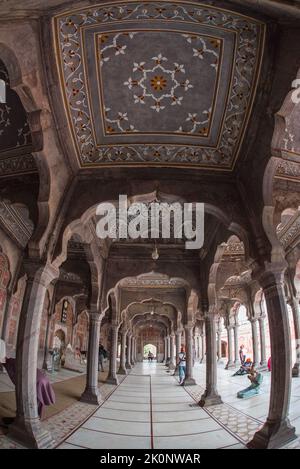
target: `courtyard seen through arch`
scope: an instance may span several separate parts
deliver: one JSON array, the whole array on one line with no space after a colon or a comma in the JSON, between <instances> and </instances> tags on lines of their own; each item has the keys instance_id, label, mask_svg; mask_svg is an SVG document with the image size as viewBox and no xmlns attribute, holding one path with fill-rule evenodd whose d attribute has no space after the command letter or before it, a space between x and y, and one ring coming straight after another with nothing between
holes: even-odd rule
<instances>
[{"instance_id":1,"label":"courtyard seen through arch","mask_svg":"<svg viewBox=\"0 0 300 469\"><path fill-rule=\"evenodd\" d=\"M300 1L182 0L157 2L143 0L115 1L15 0L1 4L0 51L0 449L75 449L156 451L218 449L300 449Z\"/></svg>"}]
</instances>

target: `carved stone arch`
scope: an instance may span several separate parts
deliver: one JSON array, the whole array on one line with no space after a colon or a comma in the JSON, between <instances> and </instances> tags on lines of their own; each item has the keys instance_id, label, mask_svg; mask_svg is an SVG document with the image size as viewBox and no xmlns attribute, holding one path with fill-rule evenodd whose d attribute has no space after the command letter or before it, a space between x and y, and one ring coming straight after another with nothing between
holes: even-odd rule
<instances>
[{"instance_id":1,"label":"carved stone arch","mask_svg":"<svg viewBox=\"0 0 300 469\"><path fill-rule=\"evenodd\" d=\"M37 203L38 209L38 222L29 243L30 249L41 254L39 248L38 244L41 239L48 224L50 216L49 204L50 186L50 170L47 161L39 153L43 147L43 133L40 115L41 111L36 103L28 85L24 84L20 64L13 50L1 41L0 44L0 58L3 62L9 74L10 88L17 93L26 112L32 140L33 150L33 154L39 175L40 179L39 192Z\"/></svg>"},{"instance_id":2,"label":"carved stone arch","mask_svg":"<svg viewBox=\"0 0 300 469\"><path fill-rule=\"evenodd\" d=\"M51 259L59 258L65 250L65 245L67 244L67 240L71 235L70 233L75 231L77 226L81 225L84 226L96 215L97 206L101 203L112 203L115 205L118 203L114 197L113 191L110 198L106 193L101 195L97 194L97 200L91 200L89 206L80 207L80 213L72 214L72 219L61 216L62 220L58 221L59 228L54 234L51 245L49 248ZM250 258L250 243L249 239L250 235L245 227L241 225L240 220L236 219L232 219L232 214L227 213L222 209L211 203L204 202L204 207L205 213L212 215L216 218L230 231L238 236L243 241L245 246L246 256ZM181 196L174 194L167 194L155 191L149 193L141 194L137 192L128 194L128 200L133 202L139 200L145 202L156 201L155 197L159 196L161 200L170 202L175 201L183 203L188 201ZM114 188L115 194L119 194L121 190L120 186ZM199 202L203 203L203 200L193 200L193 204ZM67 200L64 204L68 204ZM196 195L195 199L199 198Z\"/></svg>"}]
</instances>

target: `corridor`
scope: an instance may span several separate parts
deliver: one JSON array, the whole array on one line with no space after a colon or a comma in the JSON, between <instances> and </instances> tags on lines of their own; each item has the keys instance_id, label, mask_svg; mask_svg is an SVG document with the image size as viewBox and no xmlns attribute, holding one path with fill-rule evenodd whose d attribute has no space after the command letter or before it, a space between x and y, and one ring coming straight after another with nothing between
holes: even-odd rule
<instances>
[{"instance_id":1,"label":"corridor","mask_svg":"<svg viewBox=\"0 0 300 469\"><path fill-rule=\"evenodd\" d=\"M193 399L184 388L179 386L177 380L166 372L166 367L160 363L138 363L131 372L109 397L87 421L60 445L59 449L89 448L94 449L123 449L164 449L239 448L243 447L240 441L220 423L205 410L198 407Z\"/></svg>"}]
</instances>

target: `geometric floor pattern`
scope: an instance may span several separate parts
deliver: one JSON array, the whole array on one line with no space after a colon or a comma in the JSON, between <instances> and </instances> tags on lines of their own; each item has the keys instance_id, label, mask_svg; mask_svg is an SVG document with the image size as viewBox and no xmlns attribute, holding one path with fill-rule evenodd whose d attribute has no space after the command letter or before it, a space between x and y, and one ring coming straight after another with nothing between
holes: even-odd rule
<instances>
[{"instance_id":1,"label":"geometric floor pattern","mask_svg":"<svg viewBox=\"0 0 300 469\"><path fill-rule=\"evenodd\" d=\"M224 366L218 366L218 390L222 398L222 404L203 409L196 405L203 393L205 380L205 365L197 364L194 368L194 375L197 385L184 388L178 385L177 378L170 375L162 364L144 362L136 365L128 376L119 376L120 386L101 385L103 401L99 407L77 402L43 422L55 439L59 449L83 449L87 448L108 449L190 449L218 448L231 449L246 448L245 444L249 441L264 422L268 412L270 385L270 373L265 373L260 395L246 400L237 398L236 393L248 385L247 376L233 377L233 371L224 370ZM296 428L296 433L300 435L300 378L292 379L292 389L289 420ZM5 435L0 435L0 448L21 448L21 446L11 441ZM286 449L300 449L300 438L285 446Z\"/></svg>"}]
</instances>

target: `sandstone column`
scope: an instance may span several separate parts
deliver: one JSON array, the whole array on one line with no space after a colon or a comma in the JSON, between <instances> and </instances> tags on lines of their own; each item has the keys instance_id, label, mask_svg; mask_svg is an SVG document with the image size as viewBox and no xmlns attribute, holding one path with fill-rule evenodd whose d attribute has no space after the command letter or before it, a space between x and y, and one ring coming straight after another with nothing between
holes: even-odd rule
<instances>
[{"instance_id":1,"label":"sandstone column","mask_svg":"<svg viewBox=\"0 0 300 469\"><path fill-rule=\"evenodd\" d=\"M296 345L296 361L292 369L292 376L297 378L300 374L300 368L299 370L300 364L300 326L299 307L297 299L294 297L292 297L289 302L289 303L291 307L293 316L294 330Z\"/></svg>"},{"instance_id":2,"label":"sandstone column","mask_svg":"<svg viewBox=\"0 0 300 469\"><path fill-rule=\"evenodd\" d=\"M99 351L100 329L100 325L101 321L100 316L98 312L91 312L89 315L89 340L88 344L87 367L86 387L80 399L80 401L88 403L98 405L100 404L101 398L98 387L98 371Z\"/></svg>"},{"instance_id":3,"label":"sandstone column","mask_svg":"<svg viewBox=\"0 0 300 469\"><path fill-rule=\"evenodd\" d=\"M213 314L208 313L205 318L205 329L207 349L206 370L206 388L204 393L201 397L199 404L201 407L205 407L222 403L221 398L217 391L217 353L216 330L216 320Z\"/></svg>"},{"instance_id":4,"label":"sandstone column","mask_svg":"<svg viewBox=\"0 0 300 469\"><path fill-rule=\"evenodd\" d=\"M268 417L263 427L256 433L248 446L252 448L277 448L290 441L296 437L295 432L295 428L291 426L288 417L291 387L291 359L290 336L288 316L284 292L284 273L285 267L280 264L270 264L267 269L259 278L265 297L269 322L271 345L272 366L271 381L271 391Z\"/></svg>"},{"instance_id":5,"label":"sandstone column","mask_svg":"<svg viewBox=\"0 0 300 469\"><path fill-rule=\"evenodd\" d=\"M173 332L170 337L170 359L169 368L170 370L174 370L175 368L175 335Z\"/></svg>"},{"instance_id":6,"label":"sandstone column","mask_svg":"<svg viewBox=\"0 0 300 469\"><path fill-rule=\"evenodd\" d=\"M121 337L121 351L120 364L118 372L118 374L126 375L127 374L126 363L126 347L127 331L123 329L122 328Z\"/></svg>"},{"instance_id":7,"label":"sandstone column","mask_svg":"<svg viewBox=\"0 0 300 469\"><path fill-rule=\"evenodd\" d=\"M127 333L127 340L126 357L126 367L127 369L131 369L132 368L131 361L131 333Z\"/></svg>"},{"instance_id":8,"label":"sandstone column","mask_svg":"<svg viewBox=\"0 0 300 469\"><path fill-rule=\"evenodd\" d=\"M186 348L186 374L184 384L186 386L191 385L195 385L196 383L193 377L193 326L189 325L185 326Z\"/></svg>"},{"instance_id":9,"label":"sandstone column","mask_svg":"<svg viewBox=\"0 0 300 469\"><path fill-rule=\"evenodd\" d=\"M235 357L234 364L237 368L238 367L240 366L239 347L239 337L238 333L239 329L239 325L237 324L235 324L234 329L234 355Z\"/></svg>"},{"instance_id":10,"label":"sandstone column","mask_svg":"<svg viewBox=\"0 0 300 469\"><path fill-rule=\"evenodd\" d=\"M260 340L260 349L261 353L260 358L261 358L260 363L260 368L263 369L267 369L266 349L265 327L265 316L260 316L258 319L259 326Z\"/></svg>"},{"instance_id":11,"label":"sandstone column","mask_svg":"<svg viewBox=\"0 0 300 469\"><path fill-rule=\"evenodd\" d=\"M54 442L49 432L44 429L38 416L37 397L37 363L39 335L43 306L47 288L54 279L58 278L59 272L51 266L42 264L36 260L27 259L24 263L23 267L27 275L27 279L24 297L20 314L17 339L16 360L16 394L17 414L14 422L9 429L9 436L14 439L31 448L48 448L53 447Z\"/></svg>"},{"instance_id":12,"label":"sandstone column","mask_svg":"<svg viewBox=\"0 0 300 469\"><path fill-rule=\"evenodd\" d=\"M229 369L235 366L232 360L232 328L231 326L227 326L226 329L227 329L228 345L228 361L226 365L225 369Z\"/></svg>"},{"instance_id":13,"label":"sandstone column","mask_svg":"<svg viewBox=\"0 0 300 469\"><path fill-rule=\"evenodd\" d=\"M52 319L55 307L55 294L57 286L57 284L55 284L53 288L53 291L51 297L51 301L47 317L47 324L45 337L44 354L43 363L42 368L47 370L48 366L48 362L49 344L49 336L51 320Z\"/></svg>"},{"instance_id":14,"label":"sandstone column","mask_svg":"<svg viewBox=\"0 0 300 469\"><path fill-rule=\"evenodd\" d=\"M118 327L116 324L112 324L111 329L111 346L110 361L109 374L106 381L107 383L117 385L119 384L117 376L117 359L118 337Z\"/></svg>"},{"instance_id":15,"label":"sandstone column","mask_svg":"<svg viewBox=\"0 0 300 469\"><path fill-rule=\"evenodd\" d=\"M200 345L201 343L200 350L200 363L204 363L205 359L204 350L205 350L204 339L204 335L203 330L200 334Z\"/></svg>"},{"instance_id":16,"label":"sandstone column","mask_svg":"<svg viewBox=\"0 0 300 469\"><path fill-rule=\"evenodd\" d=\"M252 333L253 353L253 364L256 368L257 367L259 366L258 341L257 321L257 318L252 318L251 320L250 318Z\"/></svg>"},{"instance_id":17,"label":"sandstone column","mask_svg":"<svg viewBox=\"0 0 300 469\"><path fill-rule=\"evenodd\" d=\"M222 359L222 346L221 335L221 331L222 330L218 329L217 334L217 351L218 361L220 362Z\"/></svg>"},{"instance_id":18,"label":"sandstone column","mask_svg":"<svg viewBox=\"0 0 300 469\"><path fill-rule=\"evenodd\" d=\"M131 360L130 360L133 367L135 364L134 352L135 348L135 338L133 335L131 338Z\"/></svg>"},{"instance_id":19,"label":"sandstone column","mask_svg":"<svg viewBox=\"0 0 300 469\"><path fill-rule=\"evenodd\" d=\"M176 331L176 343L175 341L176 349L176 365L178 364L179 360L179 354L181 350L181 339L182 331ZM177 366L175 374L178 375L179 373L178 367Z\"/></svg>"}]
</instances>

